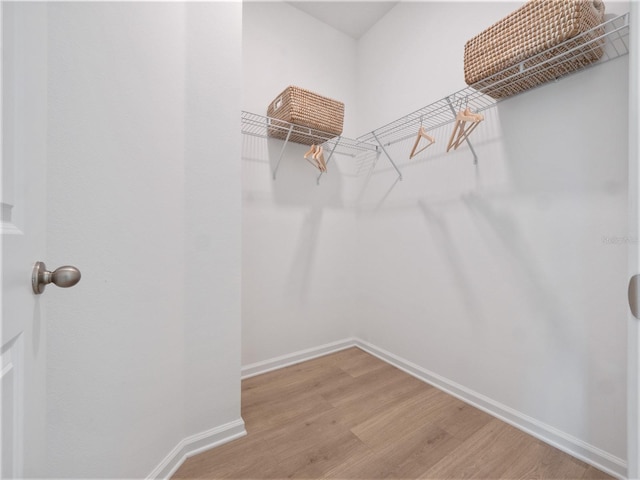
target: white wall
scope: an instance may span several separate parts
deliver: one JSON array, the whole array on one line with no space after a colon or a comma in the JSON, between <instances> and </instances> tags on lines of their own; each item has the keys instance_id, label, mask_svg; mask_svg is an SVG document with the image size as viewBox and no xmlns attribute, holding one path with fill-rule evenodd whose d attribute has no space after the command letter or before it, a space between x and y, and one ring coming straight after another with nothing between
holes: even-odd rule
<instances>
[{"instance_id":1,"label":"white wall","mask_svg":"<svg viewBox=\"0 0 640 480\"><path fill-rule=\"evenodd\" d=\"M496 1L456 2L448 7L447 2L421 1L417 2L401 2L361 37L358 43L357 68L358 88L357 93L358 135L379 127L444 97L466 86L464 79L464 66L463 61L464 45L467 40L517 8L522 2Z\"/></svg>"},{"instance_id":2,"label":"white wall","mask_svg":"<svg viewBox=\"0 0 640 480\"><path fill-rule=\"evenodd\" d=\"M354 212L343 207L353 201L352 158L344 157L332 160L320 186L316 185L317 171L302 158L309 147L292 143L288 145L274 181L271 176L282 146L282 141L258 138L244 135L242 154L243 181L242 288L242 362L244 366L346 338L354 332L354 268L356 237ZM356 106L356 44L355 40L283 2L245 2L243 6L243 110L266 116L267 105L288 85L300 86L345 103L345 135L355 135Z\"/></svg>"},{"instance_id":3,"label":"white wall","mask_svg":"<svg viewBox=\"0 0 640 480\"><path fill-rule=\"evenodd\" d=\"M615 473L623 474L626 455L625 323L627 200L627 58L621 59L509 100L490 110L472 139L480 164L474 168L468 147L444 154L451 126L434 131L438 143L412 161L407 159L413 138L388 149L405 173L401 183L384 157L363 181L363 195L357 194L346 162L337 164L341 173L316 189L301 158L304 148L291 148L284 158L275 182L268 179L281 143L243 137L243 366L346 337L352 334L490 402L535 428L537 433ZM267 105L287 84L300 84L346 101L348 134L355 136L382 125L464 87L463 52L465 41L517 8L523 2L401 2L356 43L333 44L341 35L283 3L245 3L243 23L244 109L264 114ZM608 15L627 12L628 3L607 2ZM311 61L331 51L331 63ZM322 49L316 39L325 38L333 47Z\"/></svg>"},{"instance_id":4,"label":"white wall","mask_svg":"<svg viewBox=\"0 0 640 480\"><path fill-rule=\"evenodd\" d=\"M357 135L355 106L356 88L356 41L347 35L312 17L300 10L282 1L243 1L243 41L242 48L243 70L243 109L257 114L266 115L268 105L289 85L299 86L345 103L345 124L344 135Z\"/></svg>"},{"instance_id":5,"label":"white wall","mask_svg":"<svg viewBox=\"0 0 640 480\"><path fill-rule=\"evenodd\" d=\"M396 174L381 162L371 179L358 221L358 275L360 320L358 336L423 368L546 425L575 446L584 442L592 459L611 461L603 465L624 473L625 446L626 292L626 247L623 241L627 230L627 57L509 100L486 112L486 119L471 138L480 160L475 168L467 146L445 155L450 126L434 132L438 143L412 161L407 160L413 139L390 148L406 178L388 193ZM464 42L518 6L512 3L416 3L401 3L361 39L358 46L358 126L367 131L464 87L462 68ZM608 13L624 13L629 5L607 2ZM385 68L378 68L380 58L385 58Z\"/></svg>"},{"instance_id":6,"label":"white wall","mask_svg":"<svg viewBox=\"0 0 640 480\"><path fill-rule=\"evenodd\" d=\"M186 434L191 435L240 418L241 278L241 170L239 162L241 144L238 126L241 104L241 4L237 2L195 2L187 5L186 109L185 120L185 245L185 312L184 317Z\"/></svg>"},{"instance_id":7,"label":"white wall","mask_svg":"<svg viewBox=\"0 0 640 480\"><path fill-rule=\"evenodd\" d=\"M48 311L48 466L41 475L65 478L138 478L148 476L184 438L239 420L240 314L240 212L239 137L236 126L240 108L240 5L231 3L182 4L170 3L71 3L49 3L48 125L48 265L75 264L83 273L82 281L70 291L48 291L45 298Z\"/></svg>"}]
</instances>

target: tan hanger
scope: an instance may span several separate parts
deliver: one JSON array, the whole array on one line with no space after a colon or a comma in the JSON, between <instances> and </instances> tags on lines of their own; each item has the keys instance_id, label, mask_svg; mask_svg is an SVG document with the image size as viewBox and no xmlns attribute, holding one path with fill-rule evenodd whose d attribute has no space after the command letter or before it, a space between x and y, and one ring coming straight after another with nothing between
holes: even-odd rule
<instances>
[{"instance_id":1,"label":"tan hanger","mask_svg":"<svg viewBox=\"0 0 640 480\"><path fill-rule=\"evenodd\" d=\"M478 113L474 113L470 110L468 106L467 106L464 111L464 115L476 118L478 121L482 121L484 118L484 116L483 115Z\"/></svg>"},{"instance_id":2,"label":"tan hanger","mask_svg":"<svg viewBox=\"0 0 640 480\"><path fill-rule=\"evenodd\" d=\"M417 155L423 151L434 143L435 143L435 139L427 133L423 126L421 125L419 130L414 144L409 157L410 159ZM416 149L422 138L428 139L429 143L418 151Z\"/></svg>"},{"instance_id":3,"label":"tan hanger","mask_svg":"<svg viewBox=\"0 0 640 480\"><path fill-rule=\"evenodd\" d=\"M480 122L484 120L484 116L480 114L471 112L467 105L464 111L459 111L456 117L455 126L448 143L447 150L445 151L449 152L451 148L457 149L461 144L479 124Z\"/></svg>"},{"instance_id":4,"label":"tan hanger","mask_svg":"<svg viewBox=\"0 0 640 480\"><path fill-rule=\"evenodd\" d=\"M309 150L304 154L304 158L315 167L320 169L320 167L315 158L315 156L317 152L320 147L314 144L312 144ZM312 160L309 159L310 156Z\"/></svg>"},{"instance_id":5,"label":"tan hanger","mask_svg":"<svg viewBox=\"0 0 640 480\"><path fill-rule=\"evenodd\" d=\"M304 154L304 158L308 160L309 156L315 154L317 147L315 144L312 144L309 150Z\"/></svg>"},{"instance_id":6,"label":"tan hanger","mask_svg":"<svg viewBox=\"0 0 640 480\"><path fill-rule=\"evenodd\" d=\"M323 153L323 147L319 146L316 151L313 157L318 165L319 170L322 172L326 172L327 170L326 164Z\"/></svg>"}]
</instances>

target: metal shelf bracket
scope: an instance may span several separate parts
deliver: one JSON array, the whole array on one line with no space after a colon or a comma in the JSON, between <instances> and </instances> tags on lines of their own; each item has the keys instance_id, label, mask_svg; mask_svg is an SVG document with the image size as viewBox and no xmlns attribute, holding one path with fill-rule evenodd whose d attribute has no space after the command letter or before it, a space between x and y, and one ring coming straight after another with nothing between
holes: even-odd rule
<instances>
[{"instance_id":1,"label":"metal shelf bracket","mask_svg":"<svg viewBox=\"0 0 640 480\"><path fill-rule=\"evenodd\" d=\"M278 160L274 169L273 174L273 180L276 180L276 175L285 151L287 145L293 129L293 125L291 125L288 130L288 132L281 149Z\"/></svg>"},{"instance_id":2,"label":"metal shelf bracket","mask_svg":"<svg viewBox=\"0 0 640 480\"><path fill-rule=\"evenodd\" d=\"M375 132L371 132L373 136L373 137L380 147L385 155L388 159L394 168L397 172L399 177L399 180L402 180L402 174L401 172L383 145L378 138Z\"/></svg>"}]
</instances>

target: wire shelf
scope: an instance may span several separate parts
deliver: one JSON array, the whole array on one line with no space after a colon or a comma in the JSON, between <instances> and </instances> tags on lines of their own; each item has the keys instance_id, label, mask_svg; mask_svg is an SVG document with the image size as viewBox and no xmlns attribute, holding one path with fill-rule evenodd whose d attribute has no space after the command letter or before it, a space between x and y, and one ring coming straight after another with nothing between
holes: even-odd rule
<instances>
[{"instance_id":1,"label":"wire shelf","mask_svg":"<svg viewBox=\"0 0 640 480\"><path fill-rule=\"evenodd\" d=\"M332 151L335 153L354 157L363 152L377 151L378 147L369 143L363 141L335 135L310 128L294 124L281 120L244 111L241 112L241 130L242 134L264 138L279 138L283 140L287 138L297 138L309 144L322 145L325 151Z\"/></svg>"},{"instance_id":2,"label":"wire shelf","mask_svg":"<svg viewBox=\"0 0 640 480\"><path fill-rule=\"evenodd\" d=\"M473 112L481 112L512 96L504 98L492 98L501 90L517 82L527 84L532 88L544 85L539 79L552 77L556 80L629 53L629 13L611 19L584 33L519 63L516 73L512 73L512 67L445 97L377 129L358 137L359 141L377 143L383 148L415 136L420 124L428 131L454 122L458 110L462 107L469 106ZM603 51L601 59L586 66L588 56L601 49ZM580 68L576 70L576 64L580 64Z\"/></svg>"},{"instance_id":3,"label":"wire shelf","mask_svg":"<svg viewBox=\"0 0 640 480\"><path fill-rule=\"evenodd\" d=\"M285 140L273 175L274 179L288 141L293 140L302 143L322 145L325 151L330 151L329 160L334 153L355 157L367 152L384 153L397 172L400 180L403 175L384 147L415 137L420 125L428 131L453 123L459 110L468 106L472 111L481 112L493 107L501 101L544 84L604 63L629 53L629 12L608 20L588 31L516 64L481 81L457 91L439 100L355 139L334 135L276 119L242 111L242 134L265 138L281 138ZM518 91L512 95L502 97L504 90ZM476 163L477 157L467 138ZM594 56L601 56L598 61L592 62Z\"/></svg>"}]
</instances>

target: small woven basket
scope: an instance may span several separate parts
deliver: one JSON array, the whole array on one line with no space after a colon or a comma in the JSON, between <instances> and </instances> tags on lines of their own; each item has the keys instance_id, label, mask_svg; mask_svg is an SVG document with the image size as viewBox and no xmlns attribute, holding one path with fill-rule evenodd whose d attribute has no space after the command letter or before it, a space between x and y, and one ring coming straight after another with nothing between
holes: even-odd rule
<instances>
[{"instance_id":1,"label":"small woven basket","mask_svg":"<svg viewBox=\"0 0 640 480\"><path fill-rule=\"evenodd\" d=\"M329 139L342 134L344 117L344 103L325 97L305 89L294 86L288 86L268 107L266 116L276 119L285 121L295 125L308 128L308 135L303 128L295 128L291 133L289 140L294 142L308 145L322 143ZM289 130L281 127L268 127L268 135L275 138L286 138Z\"/></svg>"},{"instance_id":2,"label":"small woven basket","mask_svg":"<svg viewBox=\"0 0 640 480\"><path fill-rule=\"evenodd\" d=\"M595 28L604 21L604 5L601 0L531 0L518 9L468 41L465 46L464 59L465 80L467 84L495 98L507 97L552 80L597 61L603 55L603 41L597 39L605 33L603 28Z\"/></svg>"}]
</instances>

